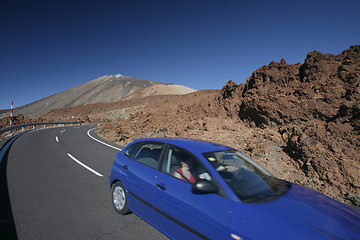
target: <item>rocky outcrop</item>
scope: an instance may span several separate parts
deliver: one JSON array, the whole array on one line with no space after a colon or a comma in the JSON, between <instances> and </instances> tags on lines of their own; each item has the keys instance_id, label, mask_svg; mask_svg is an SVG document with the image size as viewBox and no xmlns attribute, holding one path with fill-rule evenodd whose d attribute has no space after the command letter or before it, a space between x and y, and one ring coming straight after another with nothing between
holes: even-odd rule
<instances>
[{"instance_id":1,"label":"rocky outcrop","mask_svg":"<svg viewBox=\"0 0 360 240\"><path fill-rule=\"evenodd\" d=\"M230 112L237 111L241 119L250 121L259 126L263 124L268 125L280 125L296 121L305 121L309 119L319 119L327 122L332 121L347 114L351 119L356 120L356 116L352 115L357 113L360 87L359 82L360 67L359 46L353 46L339 55L323 54L316 51L309 53L304 64L287 64L285 60L278 62L271 62L268 66L264 66L254 72L244 85L234 86L234 82L229 82L223 89L222 100L241 97L241 104L234 102L235 109L230 109ZM356 121L352 126L356 127Z\"/></svg>"},{"instance_id":2,"label":"rocky outcrop","mask_svg":"<svg viewBox=\"0 0 360 240\"><path fill-rule=\"evenodd\" d=\"M360 134L359 130L360 118L360 46L353 46L339 55L325 54L315 51L308 54L304 64L287 64L285 60L274 62L255 71L245 84L237 85L230 81L222 90L222 94L219 100L231 117L236 115L253 127L268 128L276 128L281 135L284 142L283 151L287 153L307 176L309 185L315 189L337 195L360 196Z\"/></svg>"}]
</instances>

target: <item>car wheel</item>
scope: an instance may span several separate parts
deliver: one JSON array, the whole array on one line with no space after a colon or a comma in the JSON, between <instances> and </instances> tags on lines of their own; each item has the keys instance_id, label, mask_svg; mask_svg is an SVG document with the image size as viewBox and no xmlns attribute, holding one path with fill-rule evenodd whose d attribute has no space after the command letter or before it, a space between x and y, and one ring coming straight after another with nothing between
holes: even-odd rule
<instances>
[{"instance_id":1,"label":"car wheel","mask_svg":"<svg viewBox=\"0 0 360 240\"><path fill-rule=\"evenodd\" d=\"M130 212L128 208L128 200L126 191L121 182L117 182L113 184L111 189L112 195L112 199L113 205L116 211L120 214L124 215Z\"/></svg>"}]
</instances>

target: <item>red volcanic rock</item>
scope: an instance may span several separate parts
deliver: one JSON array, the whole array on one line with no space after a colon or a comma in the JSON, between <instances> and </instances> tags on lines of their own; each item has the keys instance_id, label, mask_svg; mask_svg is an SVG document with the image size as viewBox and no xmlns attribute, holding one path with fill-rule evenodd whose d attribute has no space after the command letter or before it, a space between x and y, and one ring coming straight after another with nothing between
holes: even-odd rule
<instances>
[{"instance_id":1,"label":"red volcanic rock","mask_svg":"<svg viewBox=\"0 0 360 240\"><path fill-rule=\"evenodd\" d=\"M277 128L285 143L283 149L306 175L309 186L333 196L344 196L350 192L359 197L360 191L360 169L359 154L360 136L359 132L360 114L360 46L353 46L339 55L325 54L315 51L308 54L304 64L287 64L283 59L279 63L273 62L255 71L243 87L234 87L224 86L223 91L228 90L221 100L230 114L234 116L234 110L240 106L237 113L239 118L255 126L265 129L270 128ZM237 102L229 103L228 99L235 95L243 97Z\"/></svg>"}]
</instances>

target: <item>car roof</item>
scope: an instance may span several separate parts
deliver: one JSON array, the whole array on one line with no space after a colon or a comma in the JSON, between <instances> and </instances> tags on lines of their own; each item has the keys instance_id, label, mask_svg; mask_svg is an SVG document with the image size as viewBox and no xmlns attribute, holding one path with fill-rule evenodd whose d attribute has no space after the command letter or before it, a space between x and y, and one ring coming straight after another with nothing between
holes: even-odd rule
<instances>
[{"instance_id":1,"label":"car roof","mask_svg":"<svg viewBox=\"0 0 360 240\"><path fill-rule=\"evenodd\" d=\"M194 153L198 153L199 154L207 152L220 151L222 150L231 148L231 147L216 143L201 140L186 138L175 138L166 137L162 138L144 138L135 140L134 142L145 141L153 141L166 143L170 144L175 145L188 150Z\"/></svg>"}]
</instances>

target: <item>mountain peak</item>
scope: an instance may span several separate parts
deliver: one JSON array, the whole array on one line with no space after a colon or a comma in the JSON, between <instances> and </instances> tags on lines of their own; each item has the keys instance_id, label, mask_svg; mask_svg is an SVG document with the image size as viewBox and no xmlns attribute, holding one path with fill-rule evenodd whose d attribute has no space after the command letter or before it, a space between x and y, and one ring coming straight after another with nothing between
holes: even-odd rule
<instances>
[{"instance_id":1,"label":"mountain peak","mask_svg":"<svg viewBox=\"0 0 360 240\"><path fill-rule=\"evenodd\" d=\"M116 102L135 91L139 89L148 87L157 84L163 84L158 82L145 80L139 78L124 76L120 74L116 74L112 75L106 75L91 81L40 100L23 106L16 109L16 113L31 117L34 116L39 116L53 109L64 108L101 102Z\"/></svg>"},{"instance_id":2,"label":"mountain peak","mask_svg":"<svg viewBox=\"0 0 360 240\"><path fill-rule=\"evenodd\" d=\"M94 80L101 79L108 79L115 78L119 78L126 77L121 74L115 74L113 75L105 75L100 77Z\"/></svg>"},{"instance_id":3,"label":"mountain peak","mask_svg":"<svg viewBox=\"0 0 360 240\"><path fill-rule=\"evenodd\" d=\"M89 104L103 102L115 102L120 100L138 90L156 85L162 85L167 86L169 84L146 80L134 77L126 76L119 74L112 75L106 75L86 83L80 85L70 89L26 105L16 109L17 114L22 114L27 117L39 116L53 109L57 109ZM158 86L152 93L150 90L145 94L141 94L145 96L150 95L156 95L156 92L163 92L164 90L160 91ZM168 88L169 93L173 93L175 91Z\"/></svg>"}]
</instances>

